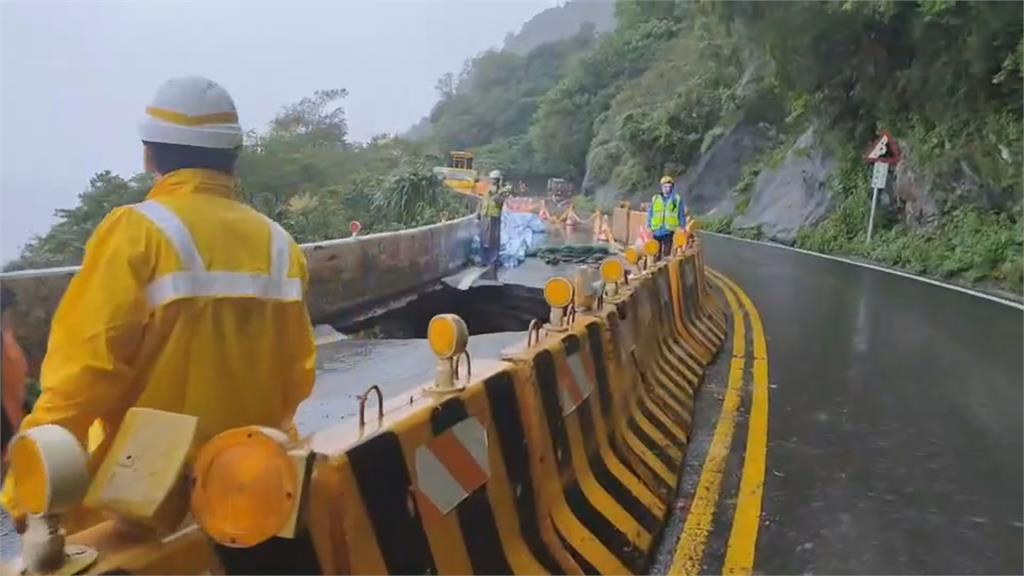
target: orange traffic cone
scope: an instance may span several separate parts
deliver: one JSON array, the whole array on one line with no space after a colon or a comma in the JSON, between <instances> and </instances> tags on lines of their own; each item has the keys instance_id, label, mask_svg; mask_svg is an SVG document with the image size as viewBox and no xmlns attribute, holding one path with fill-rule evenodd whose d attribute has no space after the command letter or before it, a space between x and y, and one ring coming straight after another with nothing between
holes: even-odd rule
<instances>
[{"instance_id":1,"label":"orange traffic cone","mask_svg":"<svg viewBox=\"0 0 1024 576\"><path fill-rule=\"evenodd\" d=\"M540 207L538 216L544 221L548 221L551 220L551 216L546 206L546 202L542 199L540 202Z\"/></svg>"},{"instance_id":2,"label":"orange traffic cone","mask_svg":"<svg viewBox=\"0 0 1024 576\"><path fill-rule=\"evenodd\" d=\"M608 216L604 215L602 219L600 235L599 236L599 240L608 243L615 244L615 239L614 239L610 224L610 220Z\"/></svg>"},{"instance_id":3,"label":"orange traffic cone","mask_svg":"<svg viewBox=\"0 0 1024 576\"><path fill-rule=\"evenodd\" d=\"M579 217L575 212L572 204L570 203L568 208L563 217L566 227L570 229L575 229L576 227L581 221Z\"/></svg>"}]
</instances>

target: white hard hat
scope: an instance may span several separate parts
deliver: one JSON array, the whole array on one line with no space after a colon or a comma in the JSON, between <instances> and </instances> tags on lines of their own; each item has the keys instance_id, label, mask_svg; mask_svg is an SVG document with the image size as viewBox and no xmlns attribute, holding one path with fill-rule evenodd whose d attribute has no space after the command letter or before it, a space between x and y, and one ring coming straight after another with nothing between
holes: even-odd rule
<instances>
[{"instance_id":1,"label":"white hard hat","mask_svg":"<svg viewBox=\"0 0 1024 576\"><path fill-rule=\"evenodd\" d=\"M139 131L142 141L221 149L231 149L242 145L242 133L235 105L229 93L217 83L203 77L194 76L172 79L164 83L158 90L140 123Z\"/></svg>"},{"instance_id":2,"label":"white hard hat","mask_svg":"<svg viewBox=\"0 0 1024 576\"><path fill-rule=\"evenodd\" d=\"M492 170L489 174L489 178L492 179L501 179L502 177L502 172L499 170Z\"/></svg>"}]
</instances>

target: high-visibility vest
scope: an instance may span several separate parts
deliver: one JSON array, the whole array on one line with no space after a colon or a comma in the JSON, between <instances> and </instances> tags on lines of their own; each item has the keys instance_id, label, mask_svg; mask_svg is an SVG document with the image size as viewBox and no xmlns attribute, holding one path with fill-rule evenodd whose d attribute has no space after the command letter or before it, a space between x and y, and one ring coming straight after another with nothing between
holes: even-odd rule
<instances>
[{"instance_id":1,"label":"high-visibility vest","mask_svg":"<svg viewBox=\"0 0 1024 576\"><path fill-rule=\"evenodd\" d=\"M651 230L655 231L663 229L668 230L674 230L680 227L679 211L680 203L678 197L674 196L670 197L668 203L660 194L653 197L652 202Z\"/></svg>"},{"instance_id":2,"label":"high-visibility vest","mask_svg":"<svg viewBox=\"0 0 1024 576\"><path fill-rule=\"evenodd\" d=\"M492 187L484 196L482 200L482 207L481 211L483 216L496 218L501 216L503 198L496 198L496 196L500 196L501 194L498 189Z\"/></svg>"}]
</instances>

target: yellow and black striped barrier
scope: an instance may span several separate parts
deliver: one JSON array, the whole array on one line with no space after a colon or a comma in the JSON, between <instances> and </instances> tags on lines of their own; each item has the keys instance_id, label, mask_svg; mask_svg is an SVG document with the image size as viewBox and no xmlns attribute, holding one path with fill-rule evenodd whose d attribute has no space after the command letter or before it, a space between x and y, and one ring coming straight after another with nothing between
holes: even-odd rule
<instances>
[{"instance_id":1,"label":"yellow and black striped barrier","mask_svg":"<svg viewBox=\"0 0 1024 576\"><path fill-rule=\"evenodd\" d=\"M651 554L670 512L692 428L695 394L724 340L726 329L724 310L708 287L698 238L683 253L652 264L621 283L591 310L572 311L564 294L544 335L502 361L474 362L475 373L459 379L459 331L448 334L447 376L403 402L382 402L378 425L352 430L327 430L302 446L313 453L299 501L299 527L290 538L275 537L250 548L213 545L193 528L169 540L124 540L102 524L87 539L101 552L96 567L106 572L258 572L383 574L642 574L648 570ZM169 541L182 552L168 555Z\"/></svg>"}]
</instances>

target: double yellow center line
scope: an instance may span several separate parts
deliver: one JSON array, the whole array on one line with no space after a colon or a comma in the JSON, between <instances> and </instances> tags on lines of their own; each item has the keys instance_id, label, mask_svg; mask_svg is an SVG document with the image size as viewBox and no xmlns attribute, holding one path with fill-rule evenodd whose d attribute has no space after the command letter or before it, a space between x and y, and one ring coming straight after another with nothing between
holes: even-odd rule
<instances>
[{"instance_id":1,"label":"double yellow center line","mask_svg":"<svg viewBox=\"0 0 1024 576\"><path fill-rule=\"evenodd\" d=\"M752 360L753 376L751 407L742 475L723 567L724 574L750 574L753 567L761 509L766 463L768 408L768 364L764 331L758 311L744 291L728 278L712 270L707 270L709 274L725 295L732 312L733 324L733 349L725 398L709 449L706 455L699 480L670 569L669 574L702 574L704 552L713 524L743 394L748 360ZM752 334L752 357L748 358L744 317L749 321Z\"/></svg>"}]
</instances>

